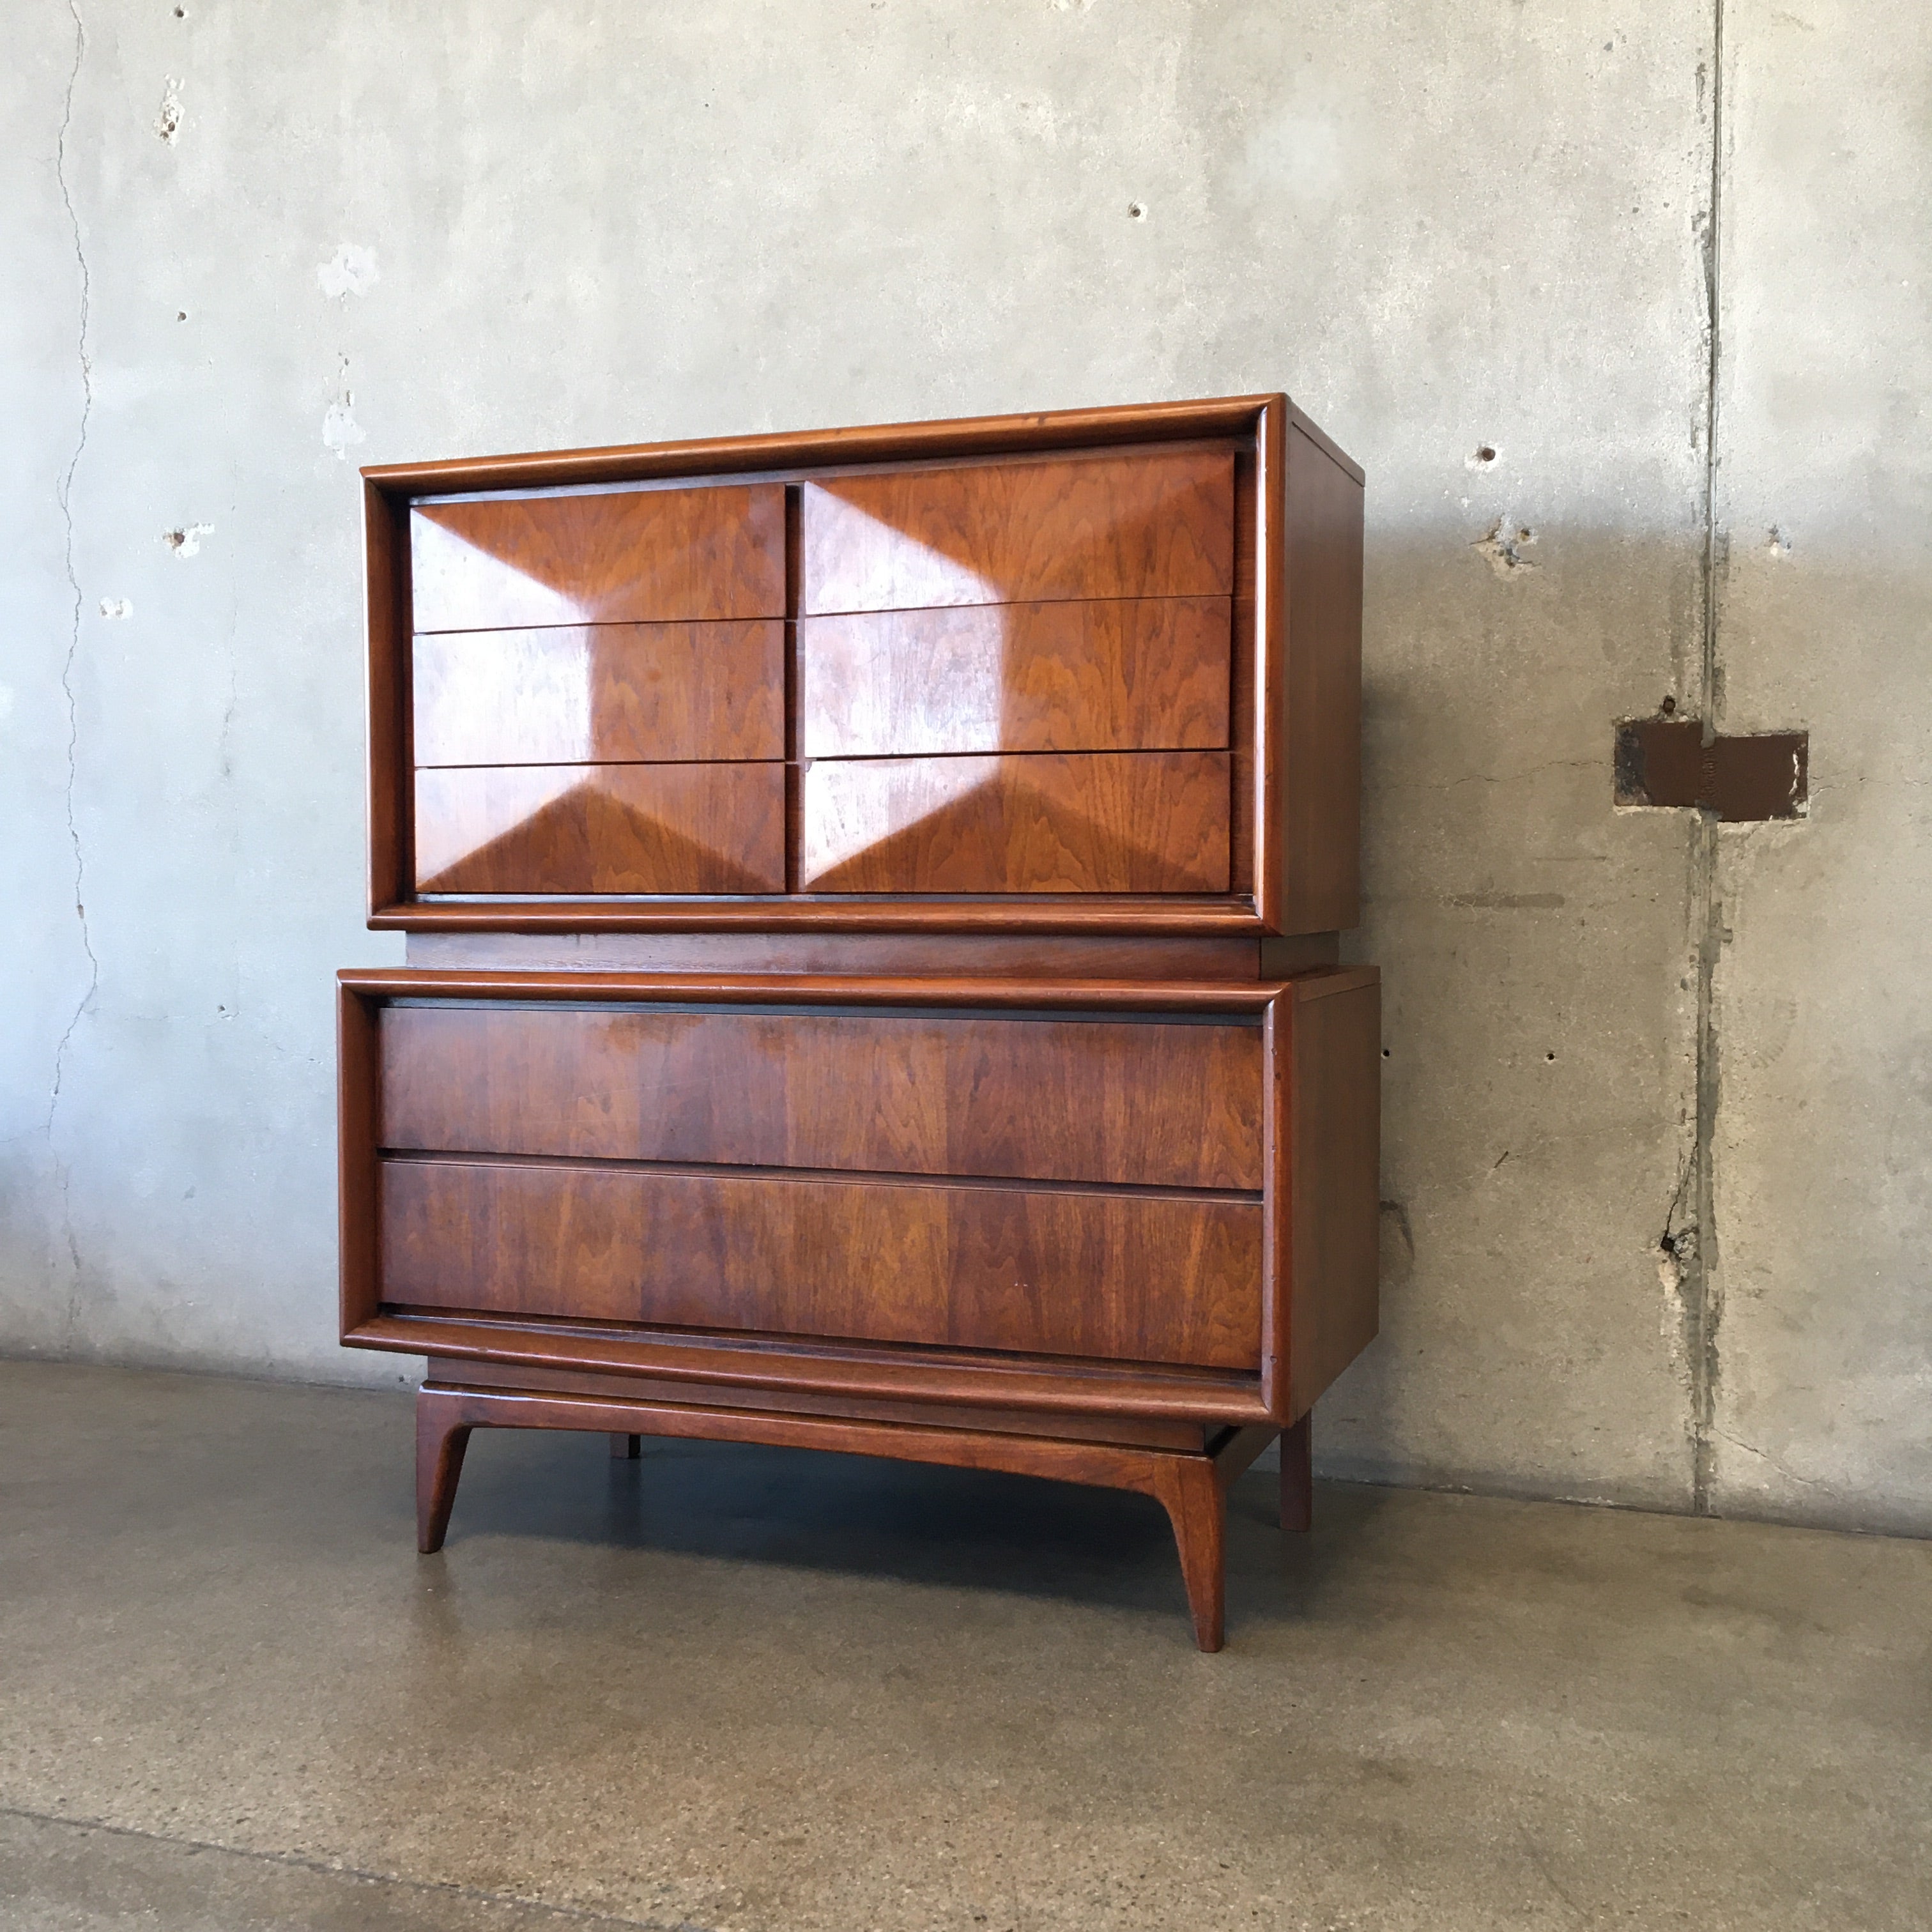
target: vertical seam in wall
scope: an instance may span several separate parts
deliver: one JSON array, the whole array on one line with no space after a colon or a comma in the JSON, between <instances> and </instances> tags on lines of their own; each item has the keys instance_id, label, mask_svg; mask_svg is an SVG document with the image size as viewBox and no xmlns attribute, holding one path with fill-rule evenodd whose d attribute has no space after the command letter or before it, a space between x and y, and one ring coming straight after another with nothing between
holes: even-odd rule
<instances>
[{"instance_id":1,"label":"vertical seam in wall","mask_svg":"<svg viewBox=\"0 0 1932 1932\"><path fill-rule=\"evenodd\" d=\"M1718 1048L1714 1005L1714 978L1722 939L1717 818L1700 810L1693 829L1693 905L1698 922L1695 1057L1695 1241L1690 1258L1692 1508L1699 1515L1711 1513L1715 1406L1720 1366L1718 1342L1722 1306L1716 1274L1714 1160L1718 1094ZM1719 586L1722 555L1717 503L1721 327L1720 290L1724 74L1724 0L1713 0L1711 63L1711 149L1708 205L1703 242L1706 350L1700 705L1703 742L1708 747L1716 736L1719 700Z\"/></svg>"},{"instance_id":2,"label":"vertical seam in wall","mask_svg":"<svg viewBox=\"0 0 1932 1932\"><path fill-rule=\"evenodd\" d=\"M72 598L71 626L61 675L68 722L65 794L66 816L74 865L75 910L88 970L87 984L56 1046L46 1120L49 1146L58 1176L64 1233L71 1270L64 1343L70 1346L77 1321L81 1263L69 1202L70 1178L66 1164L53 1154L54 1127L68 1048L78 1026L98 991L100 968L92 944L85 904L84 856L76 812L79 712L74 675L80 646L83 618L83 596L75 560L72 493L76 473L87 444L94 396L88 337L91 316L91 274L85 257L82 234L66 168L75 94L86 50L86 34L78 0L68 0L75 29L74 56L66 88L56 146L56 178L72 230L80 278L77 352L82 385L82 404L76 443L56 491L64 524L64 560Z\"/></svg>"}]
</instances>

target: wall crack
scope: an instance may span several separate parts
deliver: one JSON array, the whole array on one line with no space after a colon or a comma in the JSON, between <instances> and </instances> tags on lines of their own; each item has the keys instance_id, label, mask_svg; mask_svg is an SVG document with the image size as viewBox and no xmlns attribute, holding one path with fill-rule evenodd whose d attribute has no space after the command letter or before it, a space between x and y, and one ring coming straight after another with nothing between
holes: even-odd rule
<instances>
[{"instance_id":1,"label":"wall crack","mask_svg":"<svg viewBox=\"0 0 1932 1932\"><path fill-rule=\"evenodd\" d=\"M1724 940L1717 818L1712 812L1700 809L1694 827L1690 865L1690 902L1696 932L1695 1126L1688 1222L1673 1243L1682 1288L1690 1386L1691 1506L1696 1514L1711 1514L1714 1475L1717 1400L1721 1372L1719 1338L1723 1299L1717 1268L1714 1163L1720 1077L1714 980ZM1714 0L1709 92L1712 134L1708 196L1700 238L1706 309L1700 710L1706 750L1716 742L1721 694L1719 658L1720 574L1725 549L1718 520L1718 434L1721 362L1721 238L1724 80L1724 0Z\"/></svg>"},{"instance_id":2,"label":"wall crack","mask_svg":"<svg viewBox=\"0 0 1932 1932\"><path fill-rule=\"evenodd\" d=\"M65 791L66 820L74 861L74 904L81 943L87 962L88 981L56 1048L46 1120L46 1132L50 1154L68 1054L78 1026L97 995L100 981L99 962L93 948L85 904L85 856L76 817L79 713L74 677L81 644L84 602L76 560L73 489L87 444L94 395L90 352L91 276L68 169L68 146L76 88L86 51L86 31L78 0L68 0L75 28L74 56L67 84L56 146L56 178L72 231L80 284L76 352L82 382L82 406L76 445L56 491L63 520L64 566L72 598L71 628L61 676L68 721ZM70 1175L67 1163L54 1156L61 1196L64 1228L73 1274L68 1296L68 1339L70 1342L77 1321L81 1267L70 1208Z\"/></svg>"}]
</instances>

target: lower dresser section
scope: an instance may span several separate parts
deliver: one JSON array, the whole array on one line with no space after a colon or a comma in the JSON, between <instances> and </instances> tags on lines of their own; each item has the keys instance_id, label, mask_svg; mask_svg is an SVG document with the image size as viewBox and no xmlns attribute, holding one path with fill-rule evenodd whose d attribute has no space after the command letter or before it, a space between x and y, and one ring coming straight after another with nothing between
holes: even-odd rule
<instances>
[{"instance_id":1,"label":"lower dresser section","mask_svg":"<svg viewBox=\"0 0 1932 1932\"><path fill-rule=\"evenodd\" d=\"M1283 980L1059 980L412 969L341 975L342 1329L346 1342L439 1356L453 1379L464 1360L669 1377L703 1402L752 1388L1221 1426L1292 1424L1375 1332L1378 988L1372 968L1321 968Z\"/></svg>"},{"instance_id":2,"label":"lower dresser section","mask_svg":"<svg viewBox=\"0 0 1932 1932\"><path fill-rule=\"evenodd\" d=\"M808 1448L1135 1490L1159 1502L1173 1525L1196 1643L1222 1644L1227 1488L1278 1436L1282 1527L1308 1526L1311 1403L1375 1333L1379 1000L1372 969L1324 967L1277 981L412 969L340 976L342 1332L344 1342L430 1357L416 1402L418 1549L442 1548L472 1432L505 1427L601 1432L627 1463L647 1436Z\"/></svg>"},{"instance_id":3,"label":"lower dresser section","mask_svg":"<svg viewBox=\"0 0 1932 1932\"><path fill-rule=\"evenodd\" d=\"M1260 1364L1261 1204L1168 1194L890 1180L390 1156L381 1167L381 1265L386 1299L438 1310L784 1334L1258 1370Z\"/></svg>"}]
</instances>

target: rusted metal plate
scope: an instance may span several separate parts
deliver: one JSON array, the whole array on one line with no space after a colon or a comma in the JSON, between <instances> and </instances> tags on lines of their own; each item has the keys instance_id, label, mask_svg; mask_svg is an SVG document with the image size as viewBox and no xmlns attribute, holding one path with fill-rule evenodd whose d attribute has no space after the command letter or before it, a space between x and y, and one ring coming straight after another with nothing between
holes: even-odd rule
<instances>
[{"instance_id":1,"label":"rusted metal plate","mask_svg":"<svg viewBox=\"0 0 1932 1932\"><path fill-rule=\"evenodd\" d=\"M1702 809L1726 823L1792 818L1804 815L1808 797L1808 734L1802 731L1716 736L1707 745L1699 720L1658 717L1621 722L1617 728L1615 754L1616 800L1620 805Z\"/></svg>"}]
</instances>

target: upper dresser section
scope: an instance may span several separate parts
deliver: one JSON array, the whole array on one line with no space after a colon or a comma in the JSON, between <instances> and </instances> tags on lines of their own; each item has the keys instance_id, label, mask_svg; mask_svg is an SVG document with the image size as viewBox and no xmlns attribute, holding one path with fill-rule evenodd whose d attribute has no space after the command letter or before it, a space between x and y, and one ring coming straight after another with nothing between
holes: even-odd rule
<instances>
[{"instance_id":1,"label":"upper dresser section","mask_svg":"<svg viewBox=\"0 0 1932 1932\"><path fill-rule=\"evenodd\" d=\"M1361 497L1360 473L1280 396L365 471L370 592L372 925L509 930L743 928L1254 933L1329 931L1355 921Z\"/></svg>"}]
</instances>

